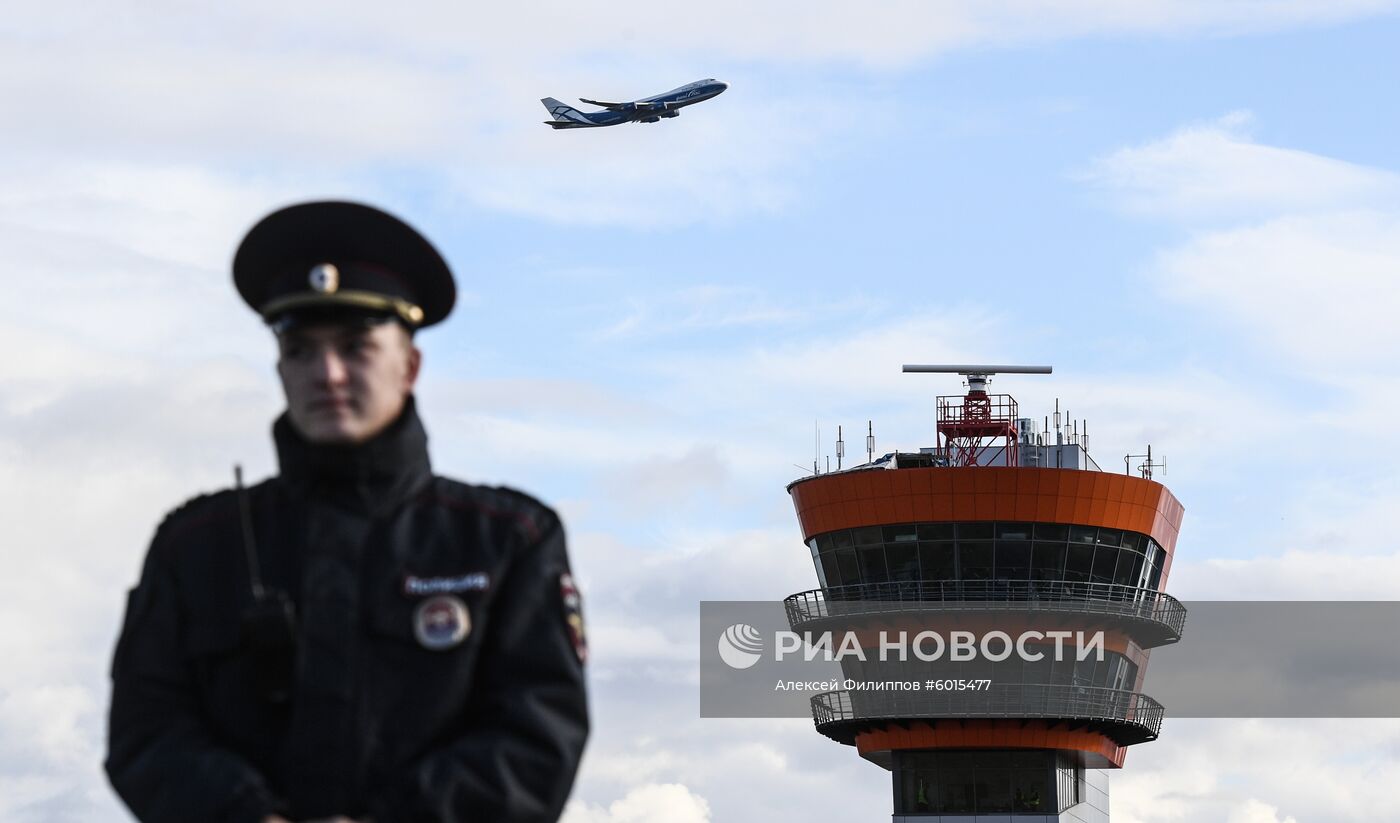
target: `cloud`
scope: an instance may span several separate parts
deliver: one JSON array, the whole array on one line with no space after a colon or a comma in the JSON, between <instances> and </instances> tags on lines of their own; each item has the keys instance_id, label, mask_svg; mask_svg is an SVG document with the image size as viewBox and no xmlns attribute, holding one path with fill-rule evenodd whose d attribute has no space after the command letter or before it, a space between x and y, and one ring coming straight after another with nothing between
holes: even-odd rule
<instances>
[{"instance_id":1,"label":"cloud","mask_svg":"<svg viewBox=\"0 0 1400 823\"><path fill-rule=\"evenodd\" d=\"M1250 225L1198 235L1180 247L1163 252L1152 267L1163 291L1177 300L1196 305L1225 322L1237 324L1271 352L1275 368L1306 367L1313 374L1334 379L1369 374L1396 375L1393 353L1400 344L1400 325L1394 321L1400 295L1400 209L1393 212L1348 211L1308 216L1285 216Z\"/></svg>"},{"instance_id":2,"label":"cloud","mask_svg":"<svg viewBox=\"0 0 1400 823\"><path fill-rule=\"evenodd\" d=\"M406 179L420 180L445 200L562 223L662 227L778 212L796 200L803 170L820 159L828 138L856 127L834 113L830 96L803 86L782 90L762 75L735 78L737 90L661 124L559 134L540 124L547 115L537 101L545 94L643 97L696 78L693 61L657 60L648 49L602 71L583 67L595 55L573 38L542 37L535 15L498 10L499 20L441 5L442 24L461 32L444 41L418 17L341 4L314 15L280 7L223 9L220 36L211 36L206 21L175 12L158 15L84 8L87 25L42 28L0 53L0 100L17 126L0 137L0 145L10 157L23 157L33 189L57 194L55 208L79 195L110 207L100 188L111 166L143 178L148 197L179 190L209 168L315 194L394 190ZM165 205L167 218L211 217L203 207L185 212L174 202ZM218 230L218 220L207 220L196 233L170 235L201 239ZM277 37L263 39L268 19L276 20ZM599 24L591 11L581 36ZM561 23L576 12L560 8Z\"/></svg>"},{"instance_id":3,"label":"cloud","mask_svg":"<svg viewBox=\"0 0 1400 823\"><path fill-rule=\"evenodd\" d=\"M1373 820L1376 808L1386 803L1390 785L1400 777L1400 763L1393 754L1400 741L1400 720L1172 720L1169 708L1161 739L1131 751L1127 768L1112 775L1110 798L1113 819L1133 823L1182 823L1199 820L1286 823L1290 820L1335 823ZM1330 740L1347 740L1345 756L1314 757Z\"/></svg>"},{"instance_id":4,"label":"cloud","mask_svg":"<svg viewBox=\"0 0 1400 823\"><path fill-rule=\"evenodd\" d=\"M693 793L683 785L672 783L644 785L631 790L622 798L610 804L606 809L577 802L571 802L562 819L563 823L650 823L661 820L671 823L708 823L711 819L709 805L704 798Z\"/></svg>"},{"instance_id":5,"label":"cloud","mask_svg":"<svg viewBox=\"0 0 1400 823\"><path fill-rule=\"evenodd\" d=\"M1277 372L1303 369L1316 379L1342 385L1362 374L1398 377L1391 354L1400 343L1400 325L1393 322L1394 307L1400 304L1400 230L1400 174L1294 149L1256 143L1244 134L1248 113L1235 113L1210 124L1185 127L1162 139L1121 150L1095 161L1086 178L1129 209L1187 225L1190 237L1177 247L1160 250L1146 269L1160 293L1240 332L1255 345L1265 367Z\"/></svg>"},{"instance_id":6,"label":"cloud","mask_svg":"<svg viewBox=\"0 0 1400 823\"><path fill-rule=\"evenodd\" d=\"M1187 559L1173 564L1170 590L1175 597L1185 600L1393 600L1400 596L1395 581L1400 580L1400 554L1352 554L1313 552L1288 549L1279 553L1240 559L1222 558Z\"/></svg>"},{"instance_id":7,"label":"cloud","mask_svg":"<svg viewBox=\"0 0 1400 823\"><path fill-rule=\"evenodd\" d=\"M461 198L475 207L570 224L666 227L782 212L800 203L806 175L890 120L896 105L875 83L837 84L811 79L814 70L859 68L876 77L958 50L1115 35L1238 34L1326 24L1391 13L1397 5L1389 0L1251 2L1062 0L1033 4L1010 0L940 3L898 0L869 7L837 2L749 4L726 0L680 19L670 6L625 1L603 9L560 2L485 10L441 2L417 2L405 7L364 2L280 4L262 0L197 11L61 1L29 16L12 18L0 62L0 103L9 115L0 148L27 167L52 170L38 177L41 189L70 191L65 165L115 164L142 171L155 191L180 184L169 171L201 165L318 190L395 190L405 180L425 184L445 199ZM558 133L543 128L542 95L643 97L706 74L732 81L731 91L664 124Z\"/></svg>"},{"instance_id":8,"label":"cloud","mask_svg":"<svg viewBox=\"0 0 1400 823\"><path fill-rule=\"evenodd\" d=\"M1226 823L1298 823L1293 816L1281 817L1277 808L1257 799L1249 799L1241 806L1232 810Z\"/></svg>"},{"instance_id":9,"label":"cloud","mask_svg":"<svg viewBox=\"0 0 1400 823\"><path fill-rule=\"evenodd\" d=\"M710 332L740 327L783 325L804 317L805 313L787 303L779 304L772 302L762 290L751 287L703 285L687 287L653 296L637 296L629 299L627 313L595 335L598 340L641 338L699 332Z\"/></svg>"},{"instance_id":10,"label":"cloud","mask_svg":"<svg viewBox=\"0 0 1400 823\"><path fill-rule=\"evenodd\" d=\"M1393 172L1251 139L1248 115L1236 114L1215 122L1186 126L1160 139L1119 150L1094 162L1084 179L1129 211L1187 229L1187 240L1158 252L1143 268L1150 284L1188 316L1205 317L1213 372L1229 377L1254 402L1239 406L1239 395L1211 403L1195 445L1209 447L1192 462L1219 475L1218 497L1202 501L1217 522L1187 521L1191 533L1173 566L1171 593L1183 599L1394 599L1400 560L1386 536L1398 496L1390 468L1337 450L1337 443L1375 441L1375 421L1386 419L1395 405L1400 380L1391 354L1400 342L1390 315L1400 300L1393 275L1400 263L1400 178ZM1238 721L1172 720L1169 709L1162 739L1131 754L1129 768L1114 777L1113 815L1130 823L1206 820L1281 822L1368 820L1386 799L1372 790L1400 768L1395 756L1400 724L1395 721ZM1346 757L1313 756L1327 738L1348 739ZM1212 482L1200 473L1187 483L1199 496ZM1299 755L1309 757L1306 780L1296 780ZM1199 542L1201 531L1217 536L1213 546ZM1231 478L1250 490L1231 491Z\"/></svg>"},{"instance_id":11,"label":"cloud","mask_svg":"<svg viewBox=\"0 0 1400 823\"><path fill-rule=\"evenodd\" d=\"M1341 208L1354 209L1370 204L1400 204L1400 175L1299 150L1256 143L1247 133L1253 119L1251 113L1239 110L1212 122L1186 126L1161 139L1118 150L1093 162L1081 179L1112 194L1126 209L1194 224L1225 219L1256 219L1272 215L1316 214Z\"/></svg>"}]
</instances>

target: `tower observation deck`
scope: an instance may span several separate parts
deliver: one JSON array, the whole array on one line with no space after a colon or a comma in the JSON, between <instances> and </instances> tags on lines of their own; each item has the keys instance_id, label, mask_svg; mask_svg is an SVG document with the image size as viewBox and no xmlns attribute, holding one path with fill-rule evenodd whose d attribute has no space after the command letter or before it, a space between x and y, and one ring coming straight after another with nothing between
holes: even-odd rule
<instances>
[{"instance_id":1,"label":"tower observation deck","mask_svg":"<svg viewBox=\"0 0 1400 823\"><path fill-rule=\"evenodd\" d=\"M1151 458L1135 474L1103 472L1087 453L1087 433L1054 413L1054 426L1021 416L1014 398L986 393L987 383L995 373L1049 373L1049 367L965 366L906 366L904 371L958 373L967 377L967 395L937 398L937 436L934 446L911 452L891 452L864 464L799 479L788 486L820 586L785 600L788 621L795 632L818 632L837 623L886 632L960 629L983 639L988 633L1023 634L1031 628L1102 634L1102 654L1085 659L1012 655L1006 660L842 660L845 679L984 680L979 690L839 691L817 694L811 701L816 730L892 773L894 823L1001 821L1107 823L1109 770L1123 767L1127 747L1157 738L1164 708L1141 691L1150 649L1180 640L1186 609L1164 591L1184 508L1165 486L1153 480Z\"/></svg>"}]
</instances>

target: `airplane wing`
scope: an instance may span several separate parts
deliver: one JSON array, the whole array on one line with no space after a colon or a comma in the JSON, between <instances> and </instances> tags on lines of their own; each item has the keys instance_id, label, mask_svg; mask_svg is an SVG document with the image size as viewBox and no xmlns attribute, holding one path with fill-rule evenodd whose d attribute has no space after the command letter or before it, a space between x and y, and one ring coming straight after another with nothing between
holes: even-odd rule
<instances>
[{"instance_id":1,"label":"airplane wing","mask_svg":"<svg viewBox=\"0 0 1400 823\"><path fill-rule=\"evenodd\" d=\"M649 101L639 101L624 103L601 101L584 98L580 98L581 102L586 104L604 107L612 111L621 111L632 110L643 111L658 107L660 104Z\"/></svg>"}]
</instances>

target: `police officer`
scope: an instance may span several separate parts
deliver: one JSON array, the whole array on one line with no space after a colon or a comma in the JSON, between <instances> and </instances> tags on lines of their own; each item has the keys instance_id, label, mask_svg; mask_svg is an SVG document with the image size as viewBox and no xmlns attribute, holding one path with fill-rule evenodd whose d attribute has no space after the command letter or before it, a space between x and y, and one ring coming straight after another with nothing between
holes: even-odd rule
<instances>
[{"instance_id":1,"label":"police officer","mask_svg":"<svg viewBox=\"0 0 1400 823\"><path fill-rule=\"evenodd\" d=\"M468 485L432 474L412 391L422 358L411 336L448 315L456 294L450 271L436 250L410 226L375 208L347 202L316 202L281 209L255 225L239 247L233 266L238 291L275 331L287 411L272 425L281 473L261 483L195 498L168 515L154 536L115 650L106 772L133 814L147 823L272 823L318 821L490 823L557 820L573 781L588 731L583 668L586 651L578 592L571 577L560 520L552 510L516 490Z\"/></svg>"}]
</instances>

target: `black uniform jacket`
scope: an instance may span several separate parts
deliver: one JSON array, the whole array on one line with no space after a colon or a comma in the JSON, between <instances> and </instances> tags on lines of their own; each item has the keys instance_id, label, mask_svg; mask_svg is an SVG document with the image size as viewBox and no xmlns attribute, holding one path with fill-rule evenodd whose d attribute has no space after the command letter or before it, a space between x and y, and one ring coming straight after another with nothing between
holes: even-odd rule
<instances>
[{"instance_id":1,"label":"black uniform jacket","mask_svg":"<svg viewBox=\"0 0 1400 823\"><path fill-rule=\"evenodd\" d=\"M139 819L148 823L254 822L275 811L295 821L339 814L380 823L435 821L450 823L556 820L568 795L587 735L582 626L559 518L543 504L512 490L467 485L430 474L424 431L411 403L387 432L356 448L311 446L282 418L273 427L282 474L246 490L262 581L288 594L295 607L295 653L286 655L287 697L273 700L260 684L267 673L243 619L254 601L237 492L230 490L194 499L168 516L155 533L139 585L132 591L114 660L107 771L115 789ZM420 603L435 598L465 605L470 631L457 645L439 651L428 647L461 632L456 622L424 641Z\"/></svg>"}]
</instances>

